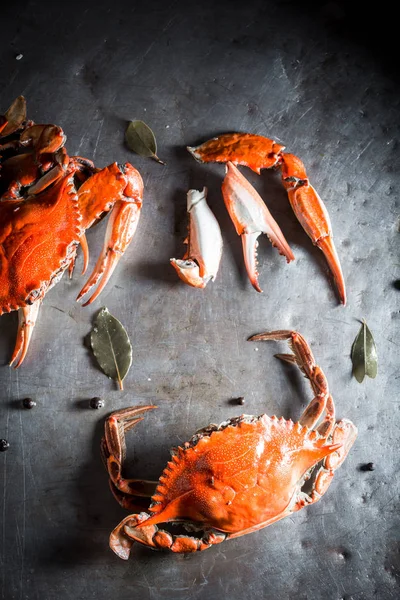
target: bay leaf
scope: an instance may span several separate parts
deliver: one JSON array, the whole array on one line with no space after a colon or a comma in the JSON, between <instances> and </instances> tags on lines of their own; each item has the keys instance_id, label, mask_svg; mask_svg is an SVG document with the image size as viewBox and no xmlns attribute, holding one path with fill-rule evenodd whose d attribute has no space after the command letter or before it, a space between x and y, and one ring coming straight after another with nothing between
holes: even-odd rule
<instances>
[{"instance_id":1,"label":"bay leaf","mask_svg":"<svg viewBox=\"0 0 400 600\"><path fill-rule=\"evenodd\" d=\"M13 102L4 115L8 122L6 126L3 130L1 135L5 137L16 131L26 119L26 99L22 96L18 96Z\"/></svg>"},{"instance_id":2,"label":"bay leaf","mask_svg":"<svg viewBox=\"0 0 400 600\"><path fill-rule=\"evenodd\" d=\"M365 321L363 320L359 331L352 345L351 357L353 365L353 374L359 383L362 383L366 375L371 378L375 378L377 374L377 370L378 362L376 346L372 334Z\"/></svg>"},{"instance_id":3,"label":"bay leaf","mask_svg":"<svg viewBox=\"0 0 400 600\"><path fill-rule=\"evenodd\" d=\"M127 332L119 320L109 313L108 309L104 307L98 314L90 335L91 346L94 354L101 368L106 375L118 382L120 390L123 390L123 381L131 365L132 359L132 347Z\"/></svg>"},{"instance_id":4,"label":"bay leaf","mask_svg":"<svg viewBox=\"0 0 400 600\"><path fill-rule=\"evenodd\" d=\"M141 156L146 157L150 157L152 158L161 164L165 165L166 163L159 159L157 155L157 145L155 135L149 126L141 120L135 120L130 122L125 133L125 139L129 148Z\"/></svg>"}]
</instances>

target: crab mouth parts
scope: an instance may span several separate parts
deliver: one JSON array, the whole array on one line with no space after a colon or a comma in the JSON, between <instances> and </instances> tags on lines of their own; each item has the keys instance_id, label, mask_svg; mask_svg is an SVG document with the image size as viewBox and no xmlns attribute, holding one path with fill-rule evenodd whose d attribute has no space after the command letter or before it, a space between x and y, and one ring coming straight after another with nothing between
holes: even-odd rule
<instances>
[{"instance_id":1,"label":"crab mouth parts","mask_svg":"<svg viewBox=\"0 0 400 600\"><path fill-rule=\"evenodd\" d=\"M166 531L171 534L176 536L185 535L192 533L200 534L199 537L203 537L206 533L206 529L204 524L194 522L188 520L180 519L180 520L165 522L167 523L158 523L157 530L161 527L163 531Z\"/></svg>"}]
</instances>

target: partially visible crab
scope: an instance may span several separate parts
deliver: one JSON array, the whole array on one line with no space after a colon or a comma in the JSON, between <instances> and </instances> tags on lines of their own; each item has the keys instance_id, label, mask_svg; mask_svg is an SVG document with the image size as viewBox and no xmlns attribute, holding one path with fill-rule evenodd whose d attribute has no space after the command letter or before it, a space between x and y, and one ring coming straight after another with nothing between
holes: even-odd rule
<instances>
[{"instance_id":1,"label":"partially visible crab","mask_svg":"<svg viewBox=\"0 0 400 600\"><path fill-rule=\"evenodd\" d=\"M99 282L97 289L85 304L93 302L105 286L120 258L128 246L136 230L142 205L143 183L139 172L131 164L120 165L114 163L103 169L96 169L90 160L75 156L69 157L65 148L66 137L60 127L53 125L38 125L26 120L26 105L24 97L18 97L0 120L0 314L14 310L19 310L19 324L16 344L10 363L20 366L26 355L40 305L47 291L57 283L67 268L72 272L78 245L82 244L85 273L89 257L85 231L111 210L104 246L90 277L78 296L78 301Z\"/></svg>"},{"instance_id":2,"label":"partially visible crab","mask_svg":"<svg viewBox=\"0 0 400 600\"><path fill-rule=\"evenodd\" d=\"M165 549L180 553L204 550L215 544L261 529L319 500L330 486L336 470L344 461L357 435L357 428L347 419L336 422L334 405L325 375L316 363L307 342L299 333L292 331L276 331L253 336L250 341L289 340L293 354L276 355L281 359L298 365L310 382L315 396L296 423L283 418L243 415L218 425L211 425L197 432L190 441L171 451L172 456L158 482L129 479L122 477L122 464L126 454L125 433L143 419L143 415L156 406L133 407L114 412L107 418L101 447L103 459L109 474L111 491L123 507L137 512L125 518L110 535L110 547L120 558L128 559L134 541L154 549ZM202 537L174 535L156 526L167 522L180 523L189 531L203 531ZM309 493L303 490L304 483L312 477Z\"/></svg>"}]
</instances>

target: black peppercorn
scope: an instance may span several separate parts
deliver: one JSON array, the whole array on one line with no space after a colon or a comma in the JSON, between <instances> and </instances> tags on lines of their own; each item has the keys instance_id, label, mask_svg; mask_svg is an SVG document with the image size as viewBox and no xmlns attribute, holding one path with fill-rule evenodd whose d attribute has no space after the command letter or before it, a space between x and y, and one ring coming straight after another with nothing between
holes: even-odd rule
<instances>
[{"instance_id":1,"label":"black peppercorn","mask_svg":"<svg viewBox=\"0 0 400 600\"><path fill-rule=\"evenodd\" d=\"M99 409L103 407L104 406L104 402L101 398L97 397L95 397L90 400L90 407L94 409Z\"/></svg>"},{"instance_id":2,"label":"black peppercorn","mask_svg":"<svg viewBox=\"0 0 400 600\"><path fill-rule=\"evenodd\" d=\"M2 452L7 451L10 445L8 441L4 439L0 439L0 451Z\"/></svg>"},{"instance_id":3,"label":"black peppercorn","mask_svg":"<svg viewBox=\"0 0 400 600\"><path fill-rule=\"evenodd\" d=\"M375 467L373 462L371 462L361 465L360 470L363 471L372 471L376 468Z\"/></svg>"},{"instance_id":4,"label":"black peppercorn","mask_svg":"<svg viewBox=\"0 0 400 600\"><path fill-rule=\"evenodd\" d=\"M35 407L37 403L31 398L26 398L22 400L23 404L23 407L27 409L31 409Z\"/></svg>"}]
</instances>

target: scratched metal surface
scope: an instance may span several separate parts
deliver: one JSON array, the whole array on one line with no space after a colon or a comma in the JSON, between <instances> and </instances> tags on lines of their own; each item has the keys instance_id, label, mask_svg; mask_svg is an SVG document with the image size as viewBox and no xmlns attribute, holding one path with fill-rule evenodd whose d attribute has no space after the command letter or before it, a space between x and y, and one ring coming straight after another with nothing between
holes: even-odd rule
<instances>
[{"instance_id":1,"label":"scratched metal surface","mask_svg":"<svg viewBox=\"0 0 400 600\"><path fill-rule=\"evenodd\" d=\"M375 17L362 29L343 3L329 3L314 9L259 0L241 5L186 2L152 3L111 2L107 4L18 2L2 8L0 106L3 111L17 94L25 94L32 119L62 125L68 137L67 150L94 159L98 166L129 160L140 169L146 186L143 211L136 237L99 301L85 310L73 301L84 280L66 277L46 296L25 365L16 372L5 365L12 351L16 329L16 313L0 317L1 437L8 439L11 448L0 456L1 600L131 599L253 598L358 600L398 598L400 571L398 497L399 394L398 389L398 293L393 284L398 277L399 93L385 36L369 45ZM186 439L200 427L241 413L244 408L230 404L230 398L246 396L245 412L298 418L311 393L299 374L272 359L275 352L285 350L283 344L248 344L248 335L273 328L294 328L305 334L328 377L339 417L350 417L359 427L358 441L321 502L266 529L195 555L179 556L135 548L131 560L123 562L108 549L108 534L125 514L110 495L98 448L105 414L126 405L156 403L160 407L129 436L129 474L157 478L169 456L168 449ZM328 206L348 288L348 306L340 308L322 254L313 247L292 214L278 177L265 171L261 177L245 172L266 200L298 258L289 267L264 238L260 246L260 280L265 292L257 295L245 278L240 244L219 194L224 167L197 165L183 148L229 130L251 131L277 138L305 161L311 179ZM207 185L210 204L222 226L225 246L219 276L204 292L182 285L167 260L184 254L186 189ZM124 322L133 343L133 364L122 393L96 367L83 342L98 309L104 305ZM363 316L375 335L380 360L378 378L359 385L351 376L350 348ZM126 120L139 117L153 126L166 167L133 155L122 145ZM92 266L101 247L105 221L88 233ZM105 398L106 408L97 411L87 408L92 395ZM21 409L21 398L32 396L39 405L32 411ZM361 472L360 465L373 461L374 472Z\"/></svg>"}]
</instances>

